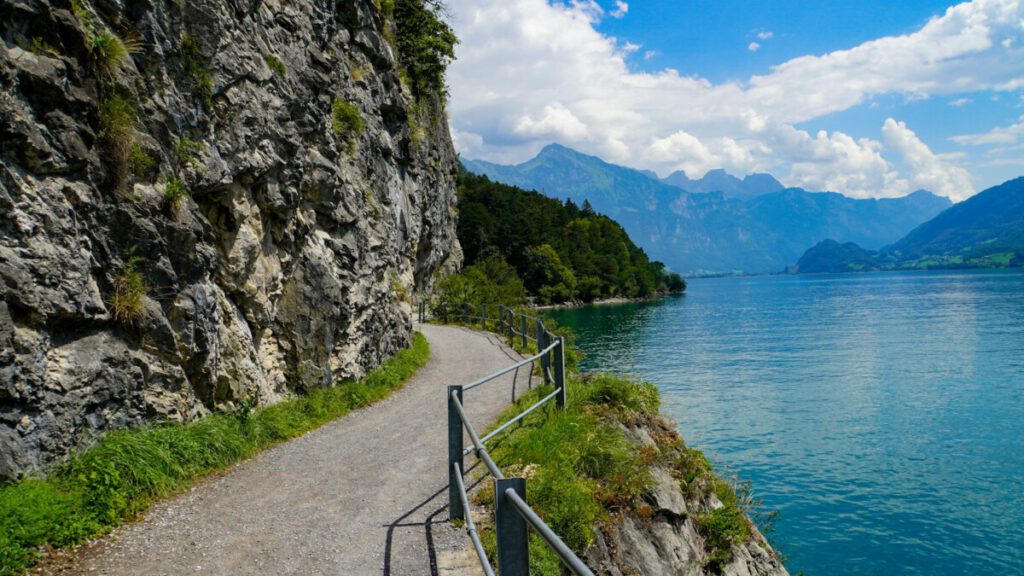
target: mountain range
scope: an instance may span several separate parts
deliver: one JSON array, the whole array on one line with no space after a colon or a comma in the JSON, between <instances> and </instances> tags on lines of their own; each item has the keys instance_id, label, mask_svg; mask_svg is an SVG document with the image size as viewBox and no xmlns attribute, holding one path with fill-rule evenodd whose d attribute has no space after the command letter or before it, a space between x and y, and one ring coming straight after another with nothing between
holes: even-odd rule
<instances>
[{"instance_id":1,"label":"mountain range","mask_svg":"<svg viewBox=\"0 0 1024 576\"><path fill-rule=\"evenodd\" d=\"M780 272L798 259L810 247L830 237L874 250L891 243L952 205L949 200L922 190L896 199L853 199L834 192L811 192L798 188L786 188L769 174L755 174L739 179L717 169L694 181L680 171L660 180L653 173L616 165L554 143L542 149L536 157L518 165L502 165L476 160L461 160L469 171L485 175L496 181L538 191L552 197L590 203L593 208L614 218L650 256L663 262L674 271L689 275Z\"/></svg>"},{"instance_id":2,"label":"mountain range","mask_svg":"<svg viewBox=\"0 0 1024 576\"><path fill-rule=\"evenodd\" d=\"M872 270L1024 266L1024 176L988 189L944 211L932 219L920 225L898 241L877 251L870 250L851 242L843 243L832 240L826 240L809 249L800 259L795 269L802 273L863 271Z\"/></svg>"}]
</instances>

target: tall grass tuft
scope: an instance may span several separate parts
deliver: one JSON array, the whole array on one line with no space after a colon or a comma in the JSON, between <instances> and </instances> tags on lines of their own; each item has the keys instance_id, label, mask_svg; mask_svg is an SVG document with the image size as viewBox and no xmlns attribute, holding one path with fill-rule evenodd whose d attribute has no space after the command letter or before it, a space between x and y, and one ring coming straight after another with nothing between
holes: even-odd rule
<instances>
[{"instance_id":1,"label":"tall grass tuft","mask_svg":"<svg viewBox=\"0 0 1024 576\"><path fill-rule=\"evenodd\" d=\"M134 326L143 315L145 295L148 289L143 272L138 268L143 261L141 257L131 257L113 278L113 293L111 299L111 307L114 320L125 326Z\"/></svg>"},{"instance_id":2,"label":"tall grass tuft","mask_svg":"<svg viewBox=\"0 0 1024 576\"><path fill-rule=\"evenodd\" d=\"M254 455L275 443L294 438L359 408L388 396L426 363L430 351L425 337L416 333L411 349L403 350L361 380L317 391L255 411L247 402L237 412L210 416L189 424L165 424L107 434L97 445L74 458L45 479L28 479L0 487L0 576L20 575L37 560L39 546L65 547L102 533L145 512L154 501L186 488L198 479Z\"/></svg>"}]
</instances>

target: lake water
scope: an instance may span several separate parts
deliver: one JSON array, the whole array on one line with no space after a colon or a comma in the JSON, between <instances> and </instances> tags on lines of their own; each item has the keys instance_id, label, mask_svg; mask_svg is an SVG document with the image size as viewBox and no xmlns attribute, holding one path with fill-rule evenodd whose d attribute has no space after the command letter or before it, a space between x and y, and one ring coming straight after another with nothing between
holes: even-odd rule
<instances>
[{"instance_id":1,"label":"lake water","mask_svg":"<svg viewBox=\"0 0 1024 576\"><path fill-rule=\"evenodd\" d=\"M957 272L792 276L692 280L687 295L654 303L565 310L551 313L560 323L576 328L584 369L634 373L660 386L664 411L675 419L688 443L705 451L715 465L749 481L767 509L780 511L773 540L788 557L789 571L814 576L871 575L1024 575L1024 274L1017 272Z\"/></svg>"}]
</instances>

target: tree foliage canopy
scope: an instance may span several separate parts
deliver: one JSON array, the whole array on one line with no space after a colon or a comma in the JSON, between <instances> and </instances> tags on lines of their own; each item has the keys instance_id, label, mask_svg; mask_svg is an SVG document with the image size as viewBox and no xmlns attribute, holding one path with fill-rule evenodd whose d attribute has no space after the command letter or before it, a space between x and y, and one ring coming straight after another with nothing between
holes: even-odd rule
<instances>
[{"instance_id":1,"label":"tree foliage canopy","mask_svg":"<svg viewBox=\"0 0 1024 576\"><path fill-rule=\"evenodd\" d=\"M597 213L585 202L582 209L569 199L564 203L537 193L490 181L487 177L461 170L459 177L459 210L458 237L463 248L467 266L496 257L508 262L522 280L527 290L541 302L562 302L574 299L586 301L610 297L649 297L660 293L685 290L685 282L676 274L667 273L662 263L650 261L642 249L635 245L619 224L610 218Z\"/></svg>"},{"instance_id":2,"label":"tree foliage canopy","mask_svg":"<svg viewBox=\"0 0 1024 576\"><path fill-rule=\"evenodd\" d=\"M445 90L444 76L447 66L454 58L454 47L458 40L451 28L443 19L444 5L440 0L394 0L392 9L397 29L397 49L400 61L412 84L411 89L417 98L427 94L437 93L443 94Z\"/></svg>"}]
</instances>

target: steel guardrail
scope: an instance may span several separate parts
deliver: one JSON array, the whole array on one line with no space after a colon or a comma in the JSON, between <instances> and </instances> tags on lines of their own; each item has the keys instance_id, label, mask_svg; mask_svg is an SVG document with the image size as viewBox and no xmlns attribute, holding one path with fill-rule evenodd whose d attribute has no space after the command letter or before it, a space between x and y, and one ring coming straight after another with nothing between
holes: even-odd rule
<instances>
[{"instance_id":1,"label":"steel guardrail","mask_svg":"<svg viewBox=\"0 0 1024 576\"><path fill-rule=\"evenodd\" d=\"M488 306L480 306L480 316L470 315L468 305L464 307L465 314L451 314L447 317L458 319L472 325L478 320L481 328L485 330L492 324L513 343L518 338L524 347L530 341L537 342L538 352L498 371L464 385L449 386L446 400L448 405L449 473L449 518L465 520L466 529L486 575L495 576L472 517L463 474L463 458L472 453L484 464L495 485L495 526L497 534L497 576L529 576L529 551L527 527L531 527L556 554L565 566L577 576L594 576L592 572L527 503L525 497L526 479L506 477L488 452L485 444L554 399L559 408L564 408L567 402L565 368L565 339L549 331L541 318L499 307L496 318L487 319ZM463 398L464 392L481 386L528 365L532 376L534 363L539 362L545 384L554 384L554 390L481 438L467 416ZM427 313L425 302L419 302L419 321L426 321ZM470 437L471 445L462 447L463 431ZM531 320L537 328L532 336L527 327ZM516 329L517 319L521 329Z\"/></svg>"}]
</instances>

